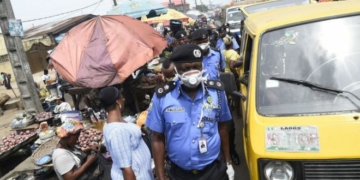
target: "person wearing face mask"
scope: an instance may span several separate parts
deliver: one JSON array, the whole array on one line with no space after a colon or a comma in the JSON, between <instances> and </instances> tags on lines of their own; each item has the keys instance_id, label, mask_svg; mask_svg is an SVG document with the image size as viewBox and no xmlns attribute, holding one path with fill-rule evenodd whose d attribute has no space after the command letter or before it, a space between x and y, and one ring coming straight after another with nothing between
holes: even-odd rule
<instances>
[{"instance_id":1,"label":"person wearing face mask","mask_svg":"<svg viewBox=\"0 0 360 180\"><path fill-rule=\"evenodd\" d=\"M107 122L104 127L104 132L105 144L111 155L113 163L111 171L111 178L115 180L133 180L140 179L153 180L154 178L151 167L151 155L148 147L142 138L141 130L135 124L126 122L122 117L122 111L124 107L124 100L119 89L115 87L105 87L99 91L99 99L102 105L108 113Z\"/></svg>"},{"instance_id":2,"label":"person wearing face mask","mask_svg":"<svg viewBox=\"0 0 360 180\"><path fill-rule=\"evenodd\" d=\"M224 72L225 66L226 66L225 61L224 55L218 50L210 47L210 40L208 35L208 31L204 29L200 29L196 31L195 31L192 37L192 39L193 43L198 45L203 51L204 52L203 61L203 67L205 71L206 69L206 76L207 74L209 79L219 80L220 78L220 72Z\"/></svg>"},{"instance_id":3,"label":"person wearing face mask","mask_svg":"<svg viewBox=\"0 0 360 180\"><path fill-rule=\"evenodd\" d=\"M164 84L157 87L151 103L146 121L146 126L151 129L153 133L152 140L153 154L157 176L159 180L165 180L165 174L164 162L165 158L165 148L171 163L171 167L167 173L172 180L233 180L235 173L231 163L231 159L229 149L229 141L228 122L232 117L228 107L223 84L219 81L206 79L203 75L202 63L203 59L203 51L199 46L191 44L181 46L172 53L170 59L175 65L175 69L178 79Z\"/></svg>"},{"instance_id":4,"label":"person wearing face mask","mask_svg":"<svg viewBox=\"0 0 360 180\"><path fill-rule=\"evenodd\" d=\"M222 26L218 28L219 35L219 39L217 41L216 48L220 49L220 51L222 51L226 49L225 46L223 39L224 38L227 36L230 36L227 34L227 30L226 26ZM237 42L235 38L233 37L231 37L232 43L232 47L233 45L232 49L234 49L234 50L239 52L240 47Z\"/></svg>"}]
</instances>

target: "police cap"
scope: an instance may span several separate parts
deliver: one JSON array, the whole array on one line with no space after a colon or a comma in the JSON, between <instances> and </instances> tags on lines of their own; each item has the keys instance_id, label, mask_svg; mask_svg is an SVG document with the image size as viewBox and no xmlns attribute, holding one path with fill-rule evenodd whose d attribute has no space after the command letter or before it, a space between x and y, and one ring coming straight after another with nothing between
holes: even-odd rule
<instances>
[{"instance_id":1,"label":"police cap","mask_svg":"<svg viewBox=\"0 0 360 180\"><path fill-rule=\"evenodd\" d=\"M226 30L227 27L223 25L221 26L216 30L220 33L221 32L227 31Z\"/></svg>"},{"instance_id":2,"label":"police cap","mask_svg":"<svg viewBox=\"0 0 360 180\"><path fill-rule=\"evenodd\" d=\"M199 29L195 31L192 36L192 40L197 41L204 40L208 38L208 31L205 29Z\"/></svg>"},{"instance_id":3,"label":"police cap","mask_svg":"<svg viewBox=\"0 0 360 180\"><path fill-rule=\"evenodd\" d=\"M191 44L188 44L180 46L174 50L170 57L170 61L174 62L175 63L180 63L195 62L202 61L203 59L203 52L199 46L197 45Z\"/></svg>"},{"instance_id":4,"label":"police cap","mask_svg":"<svg viewBox=\"0 0 360 180\"><path fill-rule=\"evenodd\" d=\"M175 35L175 38L178 39L179 39L183 38L187 36L187 33L183 30L178 31Z\"/></svg>"}]
</instances>

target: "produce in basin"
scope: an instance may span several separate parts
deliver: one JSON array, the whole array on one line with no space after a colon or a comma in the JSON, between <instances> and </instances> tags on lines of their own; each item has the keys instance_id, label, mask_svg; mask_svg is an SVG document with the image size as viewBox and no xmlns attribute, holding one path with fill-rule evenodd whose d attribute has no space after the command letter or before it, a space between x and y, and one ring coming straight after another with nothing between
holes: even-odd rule
<instances>
[{"instance_id":1,"label":"produce in basin","mask_svg":"<svg viewBox=\"0 0 360 180\"><path fill-rule=\"evenodd\" d=\"M100 130L94 129L84 129L82 130L77 143L79 145L82 150L84 150L91 147L94 143L99 145L101 142L103 138L102 132Z\"/></svg>"},{"instance_id":2,"label":"produce in basin","mask_svg":"<svg viewBox=\"0 0 360 180\"><path fill-rule=\"evenodd\" d=\"M52 113L50 112L42 112L36 115L37 122L38 121L44 121L49 119L53 117Z\"/></svg>"},{"instance_id":3,"label":"produce in basin","mask_svg":"<svg viewBox=\"0 0 360 180\"><path fill-rule=\"evenodd\" d=\"M26 132L22 132L18 135L17 135L14 133L11 134L5 137L3 137L2 142L2 144L0 146L0 152L3 153L11 149L17 145L25 141L36 134L35 132L32 132L28 130Z\"/></svg>"}]
</instances>

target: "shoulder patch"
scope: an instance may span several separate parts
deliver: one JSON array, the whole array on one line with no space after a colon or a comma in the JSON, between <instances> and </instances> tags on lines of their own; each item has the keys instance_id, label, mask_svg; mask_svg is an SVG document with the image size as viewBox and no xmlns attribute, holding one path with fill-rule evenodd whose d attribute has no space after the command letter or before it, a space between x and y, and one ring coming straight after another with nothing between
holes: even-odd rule
<instances>
[{"instance_id":1,"label":"shoulder patch","mask_svg":"<svg viewBox=\"0 0 360 180\"><path fill-rule=\"evenodd\" d=\"M220 81L216 80L207 80L207 84L205 85L209 88L212 88L217 89L222 91L225 90L224 84Z\"/></svg>"},{"instance_id":2,"label":"shoulder patch","mask_svg":"<svg viewBox=\"0 0 360 180\"><path fill-rule=\"evenodd\" d=\"M165 83L164 83L160 85L155 88L155 92L158 98L160 98L164 96L168 93L172 91L176 86L176 82L174 81L170 81Z\"/></svg>"}]
</instances>

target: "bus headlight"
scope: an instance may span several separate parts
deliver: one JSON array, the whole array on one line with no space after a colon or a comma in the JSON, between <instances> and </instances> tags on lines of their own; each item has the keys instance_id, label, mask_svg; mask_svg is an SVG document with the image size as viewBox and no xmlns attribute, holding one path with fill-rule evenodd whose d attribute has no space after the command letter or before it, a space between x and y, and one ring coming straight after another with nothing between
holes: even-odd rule
<instances>
[{"instance_id":1,"label":"bus headlight","mask_svg":"<svg viewBox=\"0 0 360 180\"><path fill-rule=\"evenodd\" d=\"M270 161L264 168L264 174L267 180L293 180L294 176L294 171L290 164L286 162L280 161Z\"/></svg>"}]
</instances>

